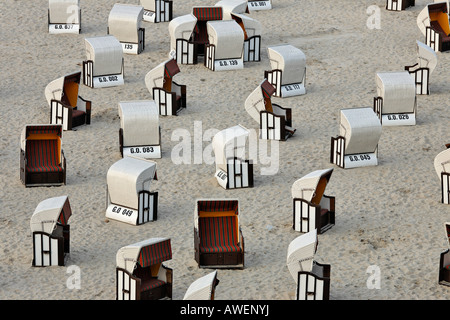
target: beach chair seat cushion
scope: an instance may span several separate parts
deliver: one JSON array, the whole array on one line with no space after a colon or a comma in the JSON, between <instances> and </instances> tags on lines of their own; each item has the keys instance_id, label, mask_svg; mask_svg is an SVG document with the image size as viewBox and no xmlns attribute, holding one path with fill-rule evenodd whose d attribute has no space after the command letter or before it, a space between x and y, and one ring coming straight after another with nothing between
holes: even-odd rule
<instances>
[{"instance_id":1,"label":"beach chair seat cushion","mask_svg":"<svg viewBox=\"0 0 450 320\"><path fill-rule=\"evenodd\" d=\"M28 140L26 149L27 155L27 164L26 168L27 172L63 172L63 167L59 164L58 145L57 140Z\"/></svg>"},{"instance_id":2,"label":"beach chair seat cushion","mask_svg":"<svg viewBox=\"0 0 450 320\"><path fill-rule=\"evenodd\" d=\"M445 269L450 271L450 265L446 265L448 266L445 266Z\"/></svg>"},{"instance_id":3,"label":"beach chair seat cushion","mask_svg":"<svg viewBox=\"0 0 450 320\"><path fill-rule=\"evenodd\" d=\"M163 281L156 278L151 278L149 279L143 280L141 283L141 292L147 291L158 287L164 286L167 283Z\"/></svg>"},{"instance_id":4,"label":"beach chair seat cushion","mask_svg":"<svg viewBox=\"0 0 450 320\"><path fill-rule=\"evenodd\" d=\"M243 252L236 240L237 239L235 217L224 216L226 217L216 217L200 218L199 221L200 246L199 247L201 253L222 253Z\"/></svg>"}]
</instances>

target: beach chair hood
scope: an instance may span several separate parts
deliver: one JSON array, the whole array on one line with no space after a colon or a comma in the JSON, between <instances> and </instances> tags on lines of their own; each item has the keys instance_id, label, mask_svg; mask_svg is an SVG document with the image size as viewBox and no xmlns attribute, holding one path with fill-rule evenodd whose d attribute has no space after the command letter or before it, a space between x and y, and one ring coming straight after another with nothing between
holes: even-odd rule
<instances>
[{"instance_id":1,"label":"beach chair hood","mask_svg":"<svg viewBox=\"0 0 450 320\"><path fill-rule=\"evenodd\" d=\"M248 16L244 14L235 13L231 13L231 18L237 22L245 31L245 34L247 38L258 35L261 35L262 30L262 26L260 22L259 21Z\"/></svg>"},{"instance_id":2,"label":"beach chair hood","mask_svg":"<svg viewBox=\"0 0 450 320\"><path fill-rule=\"evenodd\" d=\"M323 170L318 170L314 171L295 181L292 187L291 192L293 198L298 198L303 199L309 202L319 204L321 199L323 195L327 184L332 175L333 169L327 169Z\"/></svg>"},{"instance_id":3,"label":"beach chair hood","mask_svg":"<svg viewBox=\"0 0 450 320\"><path fill-rule=\"evenodd\" d=\"M448 14L448 2L446 1L434 1L434 3L427 4L421 11L418 15L417 18L417 24L419 28L423 35L426 35L426 27L430 27L431 23L430 14L432 14L436 15L437 12L441 13ZM445 19L445 15L443 15L439 18ZM443 21L444 23L448 24L448 20L447 22Z\"/></svg>"},{"instance_id":4,"label":"beach chair hood","mask_svg":"<svg viewBox=\"0 0 450 320\"><path fill-rule=\"evenodd\" d=\"M241 58L243 54L244 36L242 28L233 20L220 20L216 21L207 21L207 29L208 33L209 43L215 46L215 60L237 58Z\"/></svg>"},{"instance_id":5,"label":"beach chair hood","mask_svg":"<svg viewBox=\"0 0 450 320\"><path fill-rule=\"evenodd\" d=\"M212 145L215 155L216 167L221 169L227 172L227 159L235 157L242 159L244 159L246 152L246 146L249 134L249 131L244 127L240 125L238 125L225 129L219 132L213 137L212 141Z\"/></svg>"},{"instance_id":6,"label":"beach chair hood","mask_svg":"<svg viewBox=\"0 0 450 320\"><path fill-rule=\"evenodd\" d=\"M144 190L149 191L151 182L154 179L156 171L156 162L149 160L128 156L112 164L107 173L107 185L111 203L119 204L126 207L134 209L138 209L138 192Z\"/></svg>"},{"instance_id":7,"label":"beach chair hood","mask_svg":"<svg viewBox=\"0 0 450 320\"><path fill-rule=\"evenodd\" d=\"M48 234L51 234L55 228L56 224L59 223L63 225L67 225L70 217L72 213L69 201L67 196L60 196L47 199L40 202L36 208L31 218L30 222L31 232L44 232Z\"/></svg>"},{"instance_id":8,"label":"beach chair hood","mask_svg":"<svg viewBox=\"0 0 450 320\"><path fill-rule=\"evenodd\" d=\"M85 39L86 51L87 60L92 60L94 64L93 76L109 75L120 74L122 71L123 53L123 49L121 44L117 38L109 34L108 36L104 36L88 38Z\"/></svg>"},{"instance_id":9,"label":"beach chair hood","mask_svg":"<svg viewBox=\"0 0 450 320\"><path fill-rule=\"evenodd\" d=\"M272 70L278 69L282 71L282 77L281 84L284 85L288 84L299 83L303 81L305 73L306 63L306 57L303 51L293 46L288 44L273 46L267 48L269 59Z\"/></svg>"},{"instance_id":10,"label":"beach chair hood","mask_svg":"<svg viewBox=\"0 0 450 320\"><path fill-rule=\"evenodd\" d=\"M318 240L317 235L317 229L314 230L299 236L290 243L288 247L287 258L287 266L290 272L296 283L298 278L298 272L300 271L311 272L312 270L314 260L314 256L316 252Z\"/></svg>"},{"instance_id":11,"label":"beach chair hood","mask_svg":"<svg viewBox=\"0 0 450 320\"><path fill-rule=\"evenodd\" d=\"M223 11L223 18L226 19L231 19L231 13L248 13L248 5L247 0L221 0L215 4L215 6L222 7Z\"/></svg>"},{"instance_id":12,"label":"beach chair hood","mask_svg":"<svg viewBox=\"0 0 450 320\"><path fill-rule=\"evenodd\" d=\"M187 41L190 40L192 34L195 27L197 23L197 18L192 14L189 14L177 17L176 17L170 21L168 26L170 37L170 50L176 50L176 43L177 39L183 39Z\"/></svg>"},{"instance_id":13,"label":"beach chair hood","mask_svg":"<svg viewBox=\"0 0 450 320\"><path fill-rule=\"evenodd\" d=\"M45 89L45 96L47 101L50 106L52 100L61 101L64 93L65 86L67 82L71 82L72 85L67 89L71 91L64 94L66 94L71 106L76 106L78 98L79 85L81 77L81 72L77 72L75 73L66 75L55 80L54 80L47 85Z\"/></svg>"},{"instance_id":14,"label":"beach chair hood","mask_svg":"<svg viewBox=\"0 0 450 320\"><path fill-rule=\"evenodd\" d=\"M169 238L152 238L120 248L116 255L116 266L126 270L130 273L133 274L136 264L138 264L143 268L172 259L171 242Z\"/></svg>"},{"instance_id":15,"label":"beach chair hood","mask_svg":"<svg viewBox=\"0 0 450 320\"><path fill-rule=\"evenodd\" d=\"M79 24L80 22L79 8L80 8L79 4L79 0L49 0L49 15L50 23L58 24L59 23L64 24L68 23L75 24Z\"/></svg>"},{"instance_id":16,"label":"beach chair hood","mask_svg":"<svg viewBox=\"0 0 450 320\"><path fill-rule=\"evenodd\" d=\"M275 89L265 78L260 84L247 98L245 102L245 108L248 114L258 123L260 123L260 112L265 110L265 98L269 98L275 93Z\"/></svg>"},{"instance_id":17,"label":"beach chair hood","mask_svg":"<svg viewBox=\"0 0 450 320\"><path fill-rule=\"evenodd\" d=\"M419 41L416 41L417 45L417 51L418 61L419 67L424 68L428 68L429 70L430 75L432 74L435 69L437 65L437 54L432 48L425 44Z\"/></svg>"},{"instance_id":18,"label":"beach chair hood","mask_svg":"<svg viewBox=\"0 0 450 320\"><path fill-rule=\"evenodd\" d=\"M199 225L198 223L199 219L199 215L203 212L210 212L215 213L213 212L227 211L231 212L232 211L235 216L239 216L239 200L231 198L232 199L197 199L196 201L194 215L194 226L198 231ZM237 228L239 228L239 219L237 219Z\"/></svg>"},{"instance_id":19,"label":"beach chair hood","mask_svg":"<svg viewBox=\"0 0 450 320\"><path fill-rule=\"evenodd\" d=\"M415 79L410 75L408 71L403 71L399 72L378 72L376 76L377 95L383 98L383 114L404 113L410 113L414 112L416 95Z\"/></svg>"},{"instance_id":20,"label":"beach chair hood","mask_svg":"<svg viewBox=\"0 0 450 320\"><path fill-rule=\"evenodd\" d=\"M210 300L215 286L217 281L217 270L216 270L198 279L191 284L185 294L183 300Z\"/></svg>"},{"instance_id":21,"label":"beach chair hood","mask_svg":"<svg viewBox=\"0 0 450 320\"><path fill-rule=\"evenodd\" d=\"M157 66L148 72L145 77L145 83L148 90L152 95L153 88L157 87L158 88L162 88L167 78L171 78L180 72L177 62L173 59L168 59Z\"/></svg>"},{"instance_id":22,"label":"beach chair hood","mask_svg":"<svg viewBox=\"0 0 450 320\"><path fill-rule=\"evenodd\" d=\"M27 124L23 129L21 133L21 148L22 150L26 150L26 144L28 136L32 134L53 134L57 135L60 139L60 147L61 149L62 142L61 137L62 139L62 125L60 124Z\"/></svg>"},{"instance_id":23,"label":"beach chair hood","mask_svg":"<svg viewBox=\"0 0 450 320\"><path fill-rule=\"evenodd\" d=\"M137 100L133 101L127 101L119 102L119 114L121 127L123 131L123 146L135 146L158 145L160 144L159 113L156 103L152 100Z\"/></svg>"},{"instance_id":24,"label":"beach chair hood","mask_svg":"<svg viewBox=\"0 0 450 320\"><path fill-rule=\"evenodd\" d=\"M345 137L345 150L346 154L372 153L377 149L378 143L381 136L382 127L379 119L371 107L364 108L358 108L340 109L340 135Z\"/></svg>"},{"instance_id":25,"label":"beach chair hood","mask_svg":"<svg viewBox=\"0 0 450 320\"><path fill-rule=\"evenodd\" d=\"M441 173L450 173L450 148L448 148L437 155L434 160L434 166L439 179L441 179Z\"/></svg>"},{"instance_id":26,"label":"beach chair hood","mask_svg":"<svg viewBox=\"0 0 450 320\"><path fill-rule=\"evenodd\" d=\"M115 3L109 14L108 21L109 33L113 35L121 42L125 42L138 43L139 39L138 31L141 27L141 21L143 20L144 8L143 6L130 4L121 4Z\"/></svg>"}]
</instances>

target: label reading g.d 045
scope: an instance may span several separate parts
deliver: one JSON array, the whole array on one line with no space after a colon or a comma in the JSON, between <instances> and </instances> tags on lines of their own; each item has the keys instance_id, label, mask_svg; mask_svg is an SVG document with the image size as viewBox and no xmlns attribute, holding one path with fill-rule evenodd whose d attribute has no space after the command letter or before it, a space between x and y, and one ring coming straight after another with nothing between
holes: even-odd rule
<instances>
[{"instance_id":1,"label":"label reading g.d 045","mask_svg":"<svg viewBox=\"0 0 450 320\"><path fill-rule=\"evenodd\" d=\"M227 184L227 173L221 170L218 170L215 175L216 178L219 184L224 188L226 188Z\"/></svg>"}]
</instances>

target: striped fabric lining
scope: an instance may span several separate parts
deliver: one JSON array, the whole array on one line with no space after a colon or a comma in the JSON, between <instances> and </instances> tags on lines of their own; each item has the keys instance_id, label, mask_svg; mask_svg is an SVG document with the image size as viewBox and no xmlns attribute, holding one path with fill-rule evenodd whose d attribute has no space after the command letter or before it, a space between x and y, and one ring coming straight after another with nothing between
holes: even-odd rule
<instances>
[{"instance_id":1,"label":"striped fabric lining","mask_svg":"<svg viewBox=\"0 0 450 320\"><path fill-rule=\"evenodd\" d=\"M198 211L216 212L227 211L234 211L237 216L238 212L238 201L236 200L202 200L198 201Z\"/></svg>"},{"instance_id":2,"label":"striped fabric lining","mask_svg":"<svg viewBox=\"0 0 450 320\"><path fill-rule=\"evenodd\" d=\"M240 252L241 248L236 243L236 229L235 216L226 216L224 217L219 217L199 218L200 252L204 253L233 252Z\"/></svg>"},{"instance_id":3,"label":"striped fabric lining","mask_svg":"<svg viewBox=\"0 0 450 320\"><path fill-rule=\"evenodd\" d=\"M26 135L27 137L32 134L55 134L59 136L60 138L62 135L62 126L28 126L26 130Z\"/></svg>"},{"instance_id":4,"label":"striped fabric lining","mask_svg":"<svg viewBox=\"0 0 450 320\"><path fill-rule=\"evenodd\" d=\"M59 163L58 144L57 140L28 140L26 145L27 161L27 172L62 172L63 170L62 166Z\"/></svg>"},{"instance_id":5,"label":"striped fabric lining","mask_svg":"<svg viewBox=\"0 0 450 320\"><path fill-rule=\"evenodd\" d=\"M162 286L166 284L167 283L163 281L158 279L152 278L153 279L146 280L142 282L141 283L141 292L146 291Z\"/></svg>"},{"instance_id":6,"label":"striped fabric lining","mask_svg":"<svg viewBox=\"0 0 450 320\"><path fill-rule=\"evenodd\" d=\"M201 21L222 20L222 8L220 7L200 7L196 8L193 8L192 13L197 19L199 21Z\"/></svg>"},{"instance_id":7,"label":"striped fabric lining","mask_svg":"<svg viewBox=\"0 0 450 320\"><path fill-rule=\"evenodd\" d=\"M170 238L166 240L155 244L152 244L142 248L139 255L138 262L140 266L144 268L164 261L170 260L172 257Z\"/></svg>"},{"instance_id":8,"label":"striped fabric lining","mask_svg":"<svg viewBox=\"0 0 450 320\"><path fill-rule=\"evenodd\" d=\"M68 221L71 215L71 211L70 204L68 200L66 200L59 217L57 221L63 225L67 225L68 223Z\"/></svg>"}]
</instances>

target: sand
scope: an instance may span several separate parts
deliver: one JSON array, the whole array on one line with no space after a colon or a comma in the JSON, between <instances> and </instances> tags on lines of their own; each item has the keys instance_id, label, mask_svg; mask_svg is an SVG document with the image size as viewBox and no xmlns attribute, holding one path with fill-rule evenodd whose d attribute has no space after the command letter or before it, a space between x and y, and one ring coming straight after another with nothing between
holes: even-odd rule
<instances>
[{"instance_id":1,"label":"sand","mask_svg":"<svg viewBox=\"0 0 450 320\"><path fill-rule=\"evenodd\" d=\"M447 72L450 66L450 53L438 53L438 65L431 78L431 96L417 96L418 121L416 126L384 128L379 144L379 166L344 170L330 163L330 138L339 134L338 114L341 108L370 107L376 94L375 75L376 71L398 71L416 62L416 40L425 41L416 24L416 16L429 1L417 0L416 6L401 12L386 11L383 0L273 0L273 10L250 13L263 25L261 62L246 63L242 71L213 72L202 65L182 65L175 81L187 85L187 109L178 116L160 118L163 156L157 160L158 179L151 188L159 192L158 220L138 227L105 219L106 174L109 167L120 158L118 101L150 98L144 82L145 74L168 57L169 45L168 23L144 23L146 48L139 56L125 55L125 86L97 89L80 86L80 96L92 101L92 123L63 133L63 147L67 162L67 184L59 187L24 188L19 178L20 133L26 124L49 122L49 108L45 99L44 88L49 82L66 74L82 70L80 65L85 58L84 37L106 35L108 13L116 1L82 0L82 33L78 35L49 35L47 28L47 0L23 1L3 0L0 6L1 51L0 200L0 299L115 300L115 258L118 248L152 237L167 237L171 238L173 258L165 264L173 270L173 299L180 301L191 283L212 270L199 268L194 260L193 225L195 198L237 198L240 202L240 224L245 240L245 268L241 270L218 270L220 283L216 290L216 300L294 300L296 285L286 266L287 249L290 242L301 234L292 230L292 202L290 190L294 181L315 170L335 168L325 194L336 196L336 226L320 235L316 261L331 265L330 300L408 299L450 299L450 289L438 284L439 254L448 247L443 223L450 220L450 206L440 203L440 183L433 166L434 157L450 142L448 105L450 94ZM223 190L214 179L214 164L189 164L175 165L171 158L171 149L180 142L171 140L175 129L187 129L194 137L194 123L200 122L203 133L209 129L223 129L239 124L256 131L257 125L244 109L244 101L263 79L264 71L270 69L266 47L287 42L301 49L307 56L307 95L282 99L273 97L272 102L293 109L293 125L297 130L295 136L279 144L279 170L275 175L261 176L262 163L255 163L254 189ZM32 241L29 221L40 200L67 194L72 205L70 254L65 267L32 268ZM214 5L217 1L175 0L173 7L174 16L186 15L194 5ZM367 8L373 5L380 7L381 29L367 28ZM380 289L369 289L367 268L374 265L380 268ZM80 289L70 289L67 283L73 272L71 266L76 266L80 272ZM120 2L138 4L137 0Z\"/></svg>"}]
</instances>

